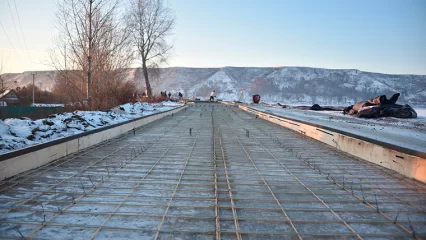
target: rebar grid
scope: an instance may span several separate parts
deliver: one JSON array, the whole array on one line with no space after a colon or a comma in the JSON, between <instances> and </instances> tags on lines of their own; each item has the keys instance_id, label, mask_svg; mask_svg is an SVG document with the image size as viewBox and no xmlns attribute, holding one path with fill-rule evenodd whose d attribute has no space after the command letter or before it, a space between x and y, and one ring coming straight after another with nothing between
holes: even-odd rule
<instances>
[{"instance_id":1,"label":"rebar grid","mask_svg":"<svg viewBox=\"0 0 426 240\"><path fill-rule=\"evenodd\" d=\"M219 200L218 180L218 176L217 171L218 173L217 158L216 154L215 127L213 113L213 111L211 115L212 127L212 132L213 132L212 136L212 140L213 156L212 155L214 170L214 191L215 197L214 195L215 203L214 201L215 214L216 234L216 240L221 240L220 223L219 205L218 198ZM238 238L241 235L237 235Z\"/></svg>"},{"instance_id":2,"label":"rebar grid","mask_svg":"<svg viewBox=\"0 0 426 240\"><path fill-rule=\"evenodd\" d=\"M213 159L216 164L221 158L223 162L223 169L225 177L227 189L227 193L231 204L231 208L233 220L235 227L235 231L237 240L239 240L242 238L238 220L238 216L235 205L235 200L233 196L232 190L230 182L230 178L228 172L228 168L224 151L222 144L220 130L218 125L216 125L214 115L214 108L212 108L211 116L212 120L213 132L213 149L214 157ZM218 144L216 139L220 139ZM216 145L220 145L217 148Z\"/></svg>"},{"instance_id":3,"label":"rebar grid","mask_svg":"<svg viewBox=\"0 0 426 240\"><path fill-rule=\"evenodd\" d=\"M154 164L142 178L135 184L134 188L131 188L130 192L128 193L118 205L108 216L102 224L96 231L90 239L93 239L98 233L105 225L108 221L114 214L124 203L136 190L136 189L141 183L152 171L155 167L163 158L166 154L173 146L179 139L178 137L165 151L157 160Z\"/></svg>"},{"instance_id":4,"label":"rebar grid","mask_svg":"<svg viewBox=\"0 0 426 240\"><path fill-rule=\"evenodd\" d=\"M364 193L365 188L363 189L361 183L360 188L361 194L355 195L351 185L351 191L353 196L360 200L365 204L374 209L381 214L387 219L391 221L396 225L410 234L415 238L419 239L421 237L417 236L415 232L407 215L409 226L404 226L400 224L397 220L398 215L402 211L399 208L395 219L393 219L388 215L384 212L379 209L379 205L377 199L377 193L374 194L376 204L372 203L371 200L367 200ZM403 202L418 209L420 214L424 216L425 208L420 207L412 202L405 200L380 186L373 182L369 182L369 178L358 177L354 174L348 171L347 169L340 166L335 162L330 162L334 165L358 179L374 187L368 189L366 190L378 189L386 193L385 195L391 196L398 200ZM424 185L414 180L414 181L399 175L395 180L400 183L402 179L404 187L394 188L389 188L392 190L396 190L400 189L407 190L413 190L416 192L424 193L425 189L426 189ZM331 175L329 171L326 178L332 182L346 191L349 192L349 190L345 187L343 181L343 186L338 183ZM319 171L319 174L324 175L324 170L328 170L326 165L324 169L320 169L318 165L316 167L314 163L307 161L308 165L312 168L313 163L313 169ZM297 155L299 151L293 151L294 147L290 150L293 157L295 154L298 159L305 162L309 159L303 159L301 153L298 157ZM353 157L349 157L344 153L337 151L336 150L336 154L347 159L354 159ZM283 143L278 140L274 139L274 143L284 148L286 148ZM382 175L379 171L384 169L373 165L369 165L377 170L377 174ZM396 173L388 171L382 171L387 175L394 176ZM368 165L368 162L361 161L356 164L362 165ZM416 188L410 187L412 186L407 186L407 182L409 182L416 186ZM421 199L425 199L425 195L423 193ZM387 202L380 201L381 205L382 204ZM358 169L364 170L363 166ZM262 132L266 134L265 132L258 128ZM318 142L315 142L316 145L319 145ZM301 149L306 150L303 146ZM331 148L326 146L325 148ZM322 167L325 165L323 163ZM362 195L362 198L359 196ZM422 203L421 201L418 203Z\"/></svg>"},{"instance_id":5,"label":"rebar grid","mask_svg":"<svg viewBox=\"0 0 426 240\"><path fill-rule=\"evenodd\" d=\"M76 200L78 201L78 200L82 198L86 195L86 191L83 184L80 182L83 190L83 194L75 200L73 196L73 201L67 206L63 209L58 206L58 213L51 218L47 221L44 220L42 225L31 233L30 232L29 237L31 237L47 224L54 220L62 211L65 211L72 207ZM96 187L103 183L103 182L111 176L111 174L107 167L108 174L105 178L101 177L103 178L96 184L95 185L89 176L90 181L92 185L87 191L90 192L95 191ZM85 170L93 166L93 165L102 161L109 157L123 148L124 147L121 147L114 151L90 164L89 167L86 167ZM139 152L133 156L132 154L129 159L126 159L126 162L131 160L141 153L142 152ZM135 143L131 142L125 146L125 148ZM114 172L117 173L117 169L113 163ZM121 162L119 169L123 168L122 161ZM69 179L75 176L77 174L75 174L68 178ZM56 196L56 187L55 189L55 198ZM63 181L59 183L56 186L63 182ZM158 140L158 138L154 140L154 141ZM96 235L97 231L96 231L94 235ZM147 144L150 145L150 143Z\"/></svg>"},{"instance_id":6,"label":"rebar grid","mask_svg":"<svg viewBox=\"0 0 426 240\"><path fill-rule=\"evenodd\" d=\"M312 159L318 159L321 161L326 161L320 157L316 157L310 156L304 159L303 152L308 150L308 152L317 151L315 152L327 153L327 159L340 158L335 161L331 161L327 160L327 163L330 163L337 168L345 172L350 176L354 176L353 179L358 179L372 186L376 189L380 189L388 195L393 195L385 188L379 185L388 185L393 186L395 180L404 186L396 185L400 188L391 187L390 190L399 190L410 191L414 190L417 193L426 191L426 189L423 184L415 180L407 178L400 174L394 171L369 164L361 159L361 161L340 151L335 151L330 155L327 149L331 149L331 147L315 141L311 141L315 148L311 148L307 149L303 147L293 147L286 146L284 142L277 141L276 137L272 136L275 132L266 132L259 128L258 129L263 133L273 139L275 143L286 150L291 152L292 156L296 156L300 160L307 162L309 166L317 170L321 174L325 173L324 169L320 169L317 161L312 161ZM364 179L363 177L352 173L345 167L345 163L339 162L341 157L347 161L352 161L357 167L352 166L350 170L355 170L364 171L367 169L370 171L374 170L371 175ZM383 175L388 175L384 177L390 177L384 181L379 181L375 180L375 176L380 176L379 179L383 179ZM330 173L335 174L328 164L323 167L328 167L327 171ZM426 209L416 205L412 202L406 202L409 204L414 206L419 209ZM393 197L402 201L406 201L400 196L394 195ZM371 168L372 165L375 168Z\"/></svg>"},{"instance_id":7,"label":"rebar grid","mask_svg":"<svg viewBox=\"0 0 426 240\"><path fill-rule=\"evenodd\" d=\"M254 137L254 141L258 144L270 155L291 175L295 180L307 190L329 210L337 218L352 232L359 238L361 239L363 238L358 235L354 229L353 229L335 212L316 194L307 186L284 165L278 161L276 157L267 149L255 138ZM243 150L244 151L256 170L258 174L262 177L262 180L267 187L268 189L274 197L274 198L280 206L286 217L291 221L287 214L266 181L261 175L256 165L248 152L244 146L241 142L241 141L234 129L231 126L231 129L238 141ZM292 225L292 226L298 235L297 231L293 224Z\"/></svg>"},{"instance_id":8,"label":"rebar grid","mask_svg":"<svg viewBox=\"0 0 426 240\"><path fill-rule=\"evenodd\" d=\"M185 171L192 154L196 145L198 136L199 136L200 131L198 131L196 135L189 153L187 158L186 159L182 170L180 174L178 182L175 187L168 203L164 214L158 227L157 232L154 238L154 239L158 239L160 232L161 228L162 228L166 218L167 214L168 213L172 202L175 196L179 186L180 185L182 181L182 177ZM201 128L202 126L200 125L199 127Z\"/></svg>"},{"instance_id":9,"label":"rebar grid","mask_svg":"<svg viewBox=\"0 0 426 240\"><path fill-rule=\"evenodd\" d=\"M132 135L123 136L119 141L99 145L90 151L83 151L0 183L0 239L30 237L41 239L64 238L127 239L169 239L173 238L192 239L239 239L332 238L344 239L375 238L425 238L425 186L377 166L343 154L326 146L227 106L208 104L197 104L180 113L156 122ZM349 230L345 223L360 236ZM293 224L299 236L292 229ZM409 230L405 232L399 225Z\"/></svg>"}]
</instances>

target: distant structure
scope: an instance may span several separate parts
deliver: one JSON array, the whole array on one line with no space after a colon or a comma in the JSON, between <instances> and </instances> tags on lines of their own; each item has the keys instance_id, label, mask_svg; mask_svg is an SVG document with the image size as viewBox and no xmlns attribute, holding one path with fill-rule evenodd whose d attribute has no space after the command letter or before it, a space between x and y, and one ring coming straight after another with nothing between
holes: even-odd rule
<instances>
[{"instance_id":1,"label":"distant structure","mask_svg":"<svg viewBox=\"0 0 426 240\"><path fill-rule=\"evenodd\" d=\"M20 103L20 99L19 97L13 89L8 89L10 90L6 90L1 93L0 94L0 106L17 105Z\"/></svg>"}]
</instances>

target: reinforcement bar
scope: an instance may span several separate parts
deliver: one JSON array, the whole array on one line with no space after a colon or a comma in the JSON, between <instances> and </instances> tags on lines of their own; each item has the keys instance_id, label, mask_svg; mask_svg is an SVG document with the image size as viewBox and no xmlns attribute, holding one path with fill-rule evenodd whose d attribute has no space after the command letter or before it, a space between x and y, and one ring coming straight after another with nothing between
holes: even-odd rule
<instances>
[{"instance_id":1,"label":"reinforcement bar","mask_svg":"<svg viewBox=\"0 0 426 240\"><path fill-rule=\"evenodd\" d=\"M309 123L256 110L247 106L240 105L239 108L248 112L259 118L269 121L292 130L306 136L322 142L334 147L344 152L392 170L419 181L426 183L426 153L415 151L361 136L349 133L328 127L321 126L317 124Z\"/></svg>"},{"instance_id":2,"label":"reinforcement bar","mask_svg":"<svg viewBox=\"0 0 426 240\"><path fill-rule=\"evenodd\" d=\"M41 239L175 239L409 239L425 239L426 210L425 205L426 185L395 172L351 156L332 147L256 117L234 107L210 103L204 104L197 103L178 113L151 123L131 134L126 134L67 156L0 182L0 239L28 238Z\"/></svg>"},{"instance_id":3,"label":"reinforcement bar","mask_svg":"<svg viewBox=\"0 0 426 240\"><path fill-rule=\"evenodd\" d=\"M40 144L39 144L0 155L0 179L4 179L26 171L32 169L36 168L52 161L90 147L99 143L116 137L126 133L132 133L138 128L154 121L173 114L183 110L187 106L179 107L179 108L142 117L106 127L93 130L67 137Z\"/></svg>"}]
</instances>

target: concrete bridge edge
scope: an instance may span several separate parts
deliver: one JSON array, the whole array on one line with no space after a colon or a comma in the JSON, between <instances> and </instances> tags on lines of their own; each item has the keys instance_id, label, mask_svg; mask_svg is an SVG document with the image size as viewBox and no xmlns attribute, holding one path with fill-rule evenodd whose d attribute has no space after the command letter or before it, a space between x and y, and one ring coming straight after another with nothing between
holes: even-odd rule
<instances>
[{"instance_id":1,"label":"concrete bridge edge","mask_svg":"<svg viewBox=\"0 0 426 240\"><path fill-rule=\"evenodd\" d=\"M314 139L327 144L358 158L368 161L386 168L397 172L410 178L415 179L426 184L426 153L421 153L407 150L397 146L393 146L369 139L340 131L334 131L332 129L287 118L278 116L253 109L247 106L239 105L239 108L256 116L257 117L279 125L292 130L300 134Z\"/></svg>"},{"instance_id":2,"label":"concrete bridge edge","mask_svg":"<svg viewBox=\"0 0 426 240\"><path fill-rule=\"evenodd\" d=\"M123 124L117 124L110 126L105 129L97 129L73 136L67 137L62 139L36 145L14 151L9 154L4 154L3 158L0 158L0 180L8 178L29 170L36 168L55 160L102 142L129 132L134 129L178 112L186 108L187 105L170 110L132 120L131 120Z\"/></svg>"}]
</instances>

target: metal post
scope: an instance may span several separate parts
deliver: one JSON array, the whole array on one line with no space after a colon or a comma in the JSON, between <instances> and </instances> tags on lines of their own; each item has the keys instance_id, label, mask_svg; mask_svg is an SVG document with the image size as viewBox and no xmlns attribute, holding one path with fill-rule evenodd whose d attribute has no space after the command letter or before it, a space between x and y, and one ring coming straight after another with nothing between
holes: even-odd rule
<instances>
[{"instance_id":1,"label":"metal post","mask_svg":"<svg viewBox=\"0 0 426 240\"><path fill-rule=\"evenodd\" d=\"M31 73L31 74L33 77L33 82L32 95L32 99L33 101L32 102L34 106L34 95L35 81L35 75L38 73Z\"/></svg>"}]
</instances>

